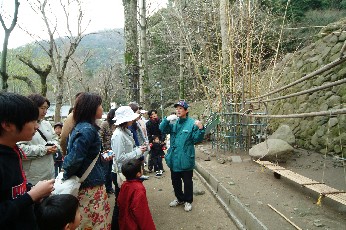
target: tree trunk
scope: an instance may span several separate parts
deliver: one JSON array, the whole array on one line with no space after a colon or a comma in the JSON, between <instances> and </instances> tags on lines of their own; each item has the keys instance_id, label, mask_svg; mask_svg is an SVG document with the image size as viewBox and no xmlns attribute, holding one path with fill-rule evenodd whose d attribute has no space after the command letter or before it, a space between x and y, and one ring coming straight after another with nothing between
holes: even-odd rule
<instances>
[{"instance_id":1,"label":"tree trunk","mask_svg":"<svg viewBox=\"0 0 346 230\"><path fill-rule=\"evenodd\" d=\"M15 26L17 22L18 10L20 4L18 0L13 1L15 4L14 13L11 25L8 29L6 26L1 13L0 16L0 21L4 30L5 34L4 38L2 54L1 59L1 64L0 68L1 68L0 72L2 81L0 91L2 91L7 92L8 88L8 84L7 82L9 77L7 71L7 61L8 43L9 37Z\"/></svg>"},{"instance_id":2,"label":"tree trunk","mask_svg":"<svg viewBox=\"0 0 346 230\"><path fill-rule=\"evenodd\" d=\"M221 30L222 50L222 67L220 73L220 78L219 85L220 89L219 94L219 99L221 102L221 95L226 93L228 93L223 90L224 83L229 75L231 77L229 65L230 63L230 53L229 32L229 28L230 30L229 21L229 0L220 0L219 13L220 11L220 26Z\"/></svg>"},{"instance_id":3,"label":"tree trunk","mask_svg":"<svg viewBox=\"0 0 346 230\"><path fill-rule=\"evenodd\" d=\"M140 47L139 51L140 61L140 99L140 103L143 107L147 107L149 106L148 101L149 86L148 65L147 50L147 46L146 27L147 29L146 20L146 0L140 0Z\"/></svg>"},{"instance_id":4,"label":"tree trunk","mask_svg":"<svg viewBox=\"0 0 346 230\"><path fill-rule=\"evenodd\" d=\"M129 96L130 100L138 102L139 100L139 74L138 55L139 51L138 50L138 46L137 17L137 0L123 0L124 11L125 21L124 31L125 39L125 71L126 75L129 79Z\"/></svg>"},{"instance_id":5,"label":"tree trunk","mask_svg":"<svg viewBox=\"0 0 346 230\"><path fill-rule=\"evenodd\" d=\"M183 32L184 31L180 30L180 37L179 46L180 60L179 65L180 65L179 84L179 99L185 99L185 80L184 76L185 58L185 52L184 41L185 41ZM184 1L180 1L180 13L181 17L180 20L183 21L183 10L185 6L186 5L182 2ZM179 23L182 25L182 22Z\"/></svg>"}]
</instances>

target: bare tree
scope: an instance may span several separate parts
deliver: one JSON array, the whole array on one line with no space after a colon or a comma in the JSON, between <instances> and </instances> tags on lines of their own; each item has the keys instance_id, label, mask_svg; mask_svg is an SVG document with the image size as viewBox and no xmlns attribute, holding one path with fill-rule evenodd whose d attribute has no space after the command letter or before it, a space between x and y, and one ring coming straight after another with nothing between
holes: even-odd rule
<instances>
[{"instance_id":1,"label":"bare tree","mask_svg":"<svg viewBox=\"0 0 346 230\"><path fill-rule=\"evenodd\" d=\"M1 68L0 72L2 79L2 84L1 91L5 91L6 92L8 88L8 84L7 81L9 77L7 71L7 59L8 45L8 41L11 33L17 24L18 10L20 4L18 0L15 0L14 3L15 3L14 14L12 20L11 26L8 28L5 24L3 17L3 16L0 12L0 21L4 30L5 34L4 38L2 54L1 59Z\"/></svg>"},{"instance_id":2,"label":"bare tree","mask_svg":"<svg viewBox=\"0 0 346 230\"><path fill-rule=\"evenodd\" d=\"M54 38L54 36L57 32L57 23L55 20L55 24L51 23L51 22L47 16L47 6L48 0L42 0L44 1L37 0L41 14L43 20L47 28L48 33L49 37L49 48L45 50L49 56L52 67L52 72L55 76L58 82L57 85L56 102L55 117L55 121L59 121L61 108L63 101L64 92L65 72L67 65L72 55L75 53L76 49L83 38L85 29L82 29L82 22L84 15L82 8L82 1L78 0L74 1L67 1L67 4L64 4L63 0L60 0L60 5L63 10L65 15L66 23L67 30L69 34L67 37L68 43L66 43L64 47L59 46L58 42ZM77 28L76 35L73 35L71 28L70 21L71 20L69 11L69 7L74 3L77 4L78 9L77 24Z\"/></svg>"},{"instance_id":3,"label":"bare tree","mask_svg":"<svg viewBox=\"0 0 346 230\"><path fill-rule=\"evenodd\" d=\"M41 84L41 94L42 96L46 96L47 92L47 77L49 74L51 70L52 66L49 64L42 68L39 66L34 65L31 60L27 58L22 56L18 56L18 59L23 63L33 70L35 73L39 75ZM25 78L16 78L24 81L26 81Z\"/></svg>"},{"instance_id":4,"label":"bare tree","mask_svg":"<svg viewBox=\"0 0 346 230\"><path fill-rule=\"evenodd\" d=\"M101 71L98 75L97 79L98 91L102 98L104 109L107 112L110 108L110 104L112 101L114 92L116 87L119 87L119 83L116 79L116 73L119 73L119 67L117 68L114 64L106 69Z\"/></svg>"}]
</instances>

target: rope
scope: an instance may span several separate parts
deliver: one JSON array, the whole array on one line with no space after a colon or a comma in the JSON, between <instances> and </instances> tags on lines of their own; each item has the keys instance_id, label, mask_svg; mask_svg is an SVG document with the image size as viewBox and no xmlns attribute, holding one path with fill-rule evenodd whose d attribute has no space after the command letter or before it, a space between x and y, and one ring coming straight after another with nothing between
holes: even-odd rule
<instances>
[{"instance_id":1,"label":"rope","mask_svg":"<svg viewBox=\"0 0 346 230\"><path fill-rule=\"evenodd\" d=\"M297 80L285 86L273 91L263 95L249 99L250 100L252 100L262 98L271 95L280 91L286 89L299 83L309 79L315 76L327 71L336 66L346 61L346 56L342 57L341 57L334 61L330 63L311 73L306 75L300 79Z\"/></svg>"},{"instance_id":2,"label":"rope","mask_svg":"<svg viewBox=\"0 0 346 230\"><path fill-rule=\"evenodd\" d=\"M268 102L273 101L290 98L291 97L297 96L309 93L314 92L327 88L334 87L332 86L340 85L346 83L346 78L338 81L333 82L328 84L326 84L322 86L316 87L306 90L291 94L275 98L264 100L261 101L264 102ZM247 101L247 103L254 103L258 101L256 101Z\"/></svg>"},{"instance_id":3,"label":"rope","mask_svg":"<svg viewBox=\"0 0 346 230\"><path fill-rule=\"evenodd\" d=\"M247 116L253 117L266 118L298 118L311 117L320 116L333 115L342 114L346 114L346 108L341 108L343 109L338 109L325 111L306 113L296 114L278 115L259 115L249 114L238 113L236 112L230 114Z\"/></svg>"}]
</instances>

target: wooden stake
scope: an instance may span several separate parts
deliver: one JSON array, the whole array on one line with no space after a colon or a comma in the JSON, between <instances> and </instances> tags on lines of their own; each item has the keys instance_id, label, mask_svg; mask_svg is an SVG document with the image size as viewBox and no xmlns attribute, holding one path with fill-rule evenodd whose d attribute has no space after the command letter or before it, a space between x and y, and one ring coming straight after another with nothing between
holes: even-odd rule
<instances>
[{"instance_id":1,"label":"wooden stake","mask_svg":"<svg viewBox=\"0 0 346 230\"><path fill-rule=\"evenodd\" d=\"M292 225L293 225L296 229L301 230L303 229L299 227L286 217L272 206L269 204L268 205L268 206L281 216Z\"/></svg>"}]
</instances>

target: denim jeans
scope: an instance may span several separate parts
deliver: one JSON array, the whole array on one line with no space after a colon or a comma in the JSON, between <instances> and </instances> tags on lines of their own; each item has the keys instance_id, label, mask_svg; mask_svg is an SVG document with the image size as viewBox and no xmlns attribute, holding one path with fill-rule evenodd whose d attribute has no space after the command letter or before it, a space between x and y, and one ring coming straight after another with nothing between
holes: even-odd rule
<instances>
[{"instance_id":1,"label":"denim jeans","mask_svg":"<svg viewBox=\"0 0 346 230\"><path fill-rule=\"evenodd\" d=\"M56 161L55 163L54 161L55 173L55 179L58 175L58 174L61 170L62 169L63 161Z\"/></svg>"}]
</instances>

